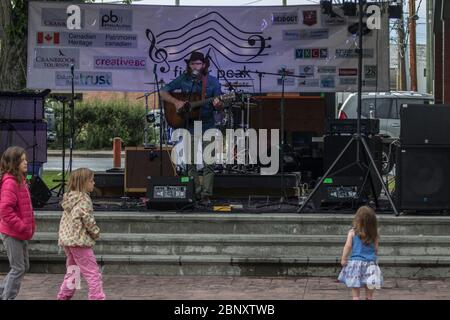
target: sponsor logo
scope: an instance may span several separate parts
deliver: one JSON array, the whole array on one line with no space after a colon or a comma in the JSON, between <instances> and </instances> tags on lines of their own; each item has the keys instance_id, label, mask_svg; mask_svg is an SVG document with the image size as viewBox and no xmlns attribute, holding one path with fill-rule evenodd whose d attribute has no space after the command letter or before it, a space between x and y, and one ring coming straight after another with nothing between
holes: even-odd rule
<instances>
[{"instance_id":1,"label":"sponsor logo","mask_svg":"<svg viewBox=\"0 0 450 320\"><path fill-rule=\"evenodd\" d=\"M301 76L307 78L313 78L314 76L314 65L303 65L299 66L299 76Z\"/></svg>"},{"instance_id":2,"label":"sponsor logo","mask_svg":"<svg viewBox=\"0 0 450 320\"><path fill-rule=\"evenodd\" d=\"M283 30L283 40L286 41L311 40L322 39L328 39L329 35L329 30L327 29L314 29L310 30Z\"/></svg>"},{"instance_id":3,"label":"sponsor logo","mask_svg":"<svg viewBox=\"0 0 450 320\"><path fill-rule=\"evenodd\" d=\"M275 25L281 25L298 24L298 16L297 12L280 12L278 13L273 13L272 16L272 24Z\"/></svg>"},{"instance_id":4,"label":"sponsor logo","mask_svg":"<svg viewBox=\"0 0 450 320\"><path fill-rule=\"evenodd\" d=\"M335 88L335 76L330 75L320 76L320 87L323 88Z\"/></svg>"},{"instance_id":5,"label":"sponsor logo","mask_svg":"<svg viewBox=\"0 0 450 320\"><path fill-rule=\"evenodd\" d=\"M357 69L355 68L340 68L339 71L339 76L357 76Z\"/></svg>"},{"instance_id":6,"label":"sponsor logo","mask_svg":"<svg viewBox=\"0 0 450 320\"><path fill-rule=\"evenodd\" d=\"M367 79L376 79L377 77L377 66L375 65L368 65L364 66L364 77Z\"/></svg>"},{"instance_id":7,"label":"sponsor logo","mask_svg":"<svg viewBox=\"0 0 450 320\"><path fill-rule=\"evenodd\" d=\"M34 68L41 69L68 69L72 63L77 70L79 67L79 49L67 49L45 48L36 48L35 51L34 64Z\"/></svg>"},{"instance_id":8,"label":"sponsor logo","mask_svg":"<svg viewBox=\"0 0 450 320\"><path fill-rule=\"evenodd\" d=\"M349 78L340 78L339 80L339 84L344 86L351 85L356 85L357 83L357 78L351 77L347 77Z\"/></svg>"},{"instance_id":9,"label":"sponsor logo","mask_svg":"<svg viewBox=\"0 0 450 320\"><path fill-rule=\"evenodd\" d=\"M112 87L112 72L75 72L74 77L74 85L78 87L84 87L101 88ZM55 82L56 86L65 87L69 87L71 84L71 72L55 72Z\"/></svg>"},{"instance_id":10,"label":"sponsor logo","mask_svg":"<svg viewBox=\"0 0 450 320\"><path fill-rule=\"evenodd\" d=\"M37 44L44 45L56 45L60 43L60 33L58 32L37 32Z\"/></svg>"},{"instance_id":11,"label":"sponsor logo","mask_svg":"<svg viewBox=\"0 0 450 320\"><path fill-rule=\"evenodd\" d=\"M335 74L336 72L336 67L330 66L318 66L318 73L326 73Z\"/></svg>"},{"instance_id":12,"label":"sponsor logo","mask_svg":"<svg viewBox=\"0 0 450 320\"><path fill-rule=\"evenodd\" d=\"M300 48L295 50L295 59L324 59L328 57L328 49L326 48Z\"/></svg>"},{"instance_id":13,"label":"sponsor logo","mask_svg":"<svg viewBox=\"0 0 450 320\"><path fill-rule=\"evenodd\" d=\"M357 58L358 56L358 54L357 49L336 49L335 54L336 58ZM366 58L373 58L374 54L374 50L372 49L363 49L363 57Z\"/></svg>"},{"instance_id":14,"label":"sponsor logo","mask_svg":"<svg viewBox=\"0 0 450 320\"><path fill-rule=\"evenodd\" d=\"M319 79L300 79L298 83L298 86L301 87L319 87Z\"/></svg>"},{"instance_id":15,"label":"sponsor logo","mask_svg":"<svg viewBox=\"0 0 450 320\"><path fill-rule=\"evenodd\" d=\"M122 30L131 31L132 29L133 21L132 10L100 10L100 26L99 26L101 30Z\"/></svg>"},{"instance_id":16,"label":"sponsor logo","mask_svg":"<svg viewBox=\"0 0 450 320\"><path fill-rule=\"evenodd\" d=\"M317 22L317 11L313 10L307 10L303 11L303 24L310 26L315 25Z\"/></svg>"},{"instance_id":17,"label":"sponsor logo","mask_svg":"<svg viewBox=\"0 0 450 320\"><path fill-rule=\"evenodd\" d=\"M102 47L131 48L137 48L137 34L116 34L108 33L104 34L100 33L72 32L37 32L37 45L57 45L75 47Z\"/></svg>"},{"instance_id":18,"label":"sponsor logo","mask_svg":"<svg viewBox=\"0 0 450 320\"><path fill-rule=\"evenodd\" d=\"M94 56L94 68L97 69L146 69L146 57L135 57L113 56Z\"/></svg>"},{"instance_id":19,"label":"sponsor logo","mask_svg":"<svg viewBox=\"0 0 450 320\"><path fill-rule=\"evenodd\" d=\"M282 37L283 41L296 41L301 39L300 36L300 30L283 30L282 33Z\"/></svg>"},{"instance_id":20,"label":"sponsor logo","mask_svg":"<svg viewBox=\"0 0 450 320\"><path fill-rule=\"evenodd\" d=\"M315 29L311 30L301 30L300 33L300 39L304 40L313 39L328 39L329 35L329 30L327 29Z\"/></svg>"},{"instance_id":21,"label":"sponsor logo","mask_svg":"<svg viewBox=\"0 0 450 320\"><path fill-rule=\"evenodd\" d=\"M61 8L42 8L41 15L41 26L45 27L49 27L66 28L67 26L67 15L66 10L65 8L59 9ZM81 27L84 27L84 10L81 10Z\"/></svg>"}]
</instances>

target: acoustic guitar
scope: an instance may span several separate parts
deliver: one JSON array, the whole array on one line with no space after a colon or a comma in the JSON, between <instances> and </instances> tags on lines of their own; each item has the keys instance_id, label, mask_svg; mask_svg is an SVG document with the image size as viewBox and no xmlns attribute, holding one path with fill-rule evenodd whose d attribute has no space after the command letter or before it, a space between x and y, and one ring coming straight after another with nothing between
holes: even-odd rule
<instances>
[{"instance_id":1,"label":"acoustic guitar","mask_svg":"<svg viewBox=\"0 0 450 320\"><path fill-rule=\"evenodd\" d=\"M186 101L183 107L177 110L174 104L164 101L164 111L167 122L171 127L175 129L184 127L186 118L188 118L191 120L200 120L200 109L203 104L211 103L216 97L224 103L229 102L235 100L235 95L234 91L229 93L225 94L214 97L203 99L201 99L201 96L197 94L191 94L190 98L188 94L178 93L170 93L173 97L181 101ZM188 99L191 101L187 101Z\"/></svg>"}]
</instances>

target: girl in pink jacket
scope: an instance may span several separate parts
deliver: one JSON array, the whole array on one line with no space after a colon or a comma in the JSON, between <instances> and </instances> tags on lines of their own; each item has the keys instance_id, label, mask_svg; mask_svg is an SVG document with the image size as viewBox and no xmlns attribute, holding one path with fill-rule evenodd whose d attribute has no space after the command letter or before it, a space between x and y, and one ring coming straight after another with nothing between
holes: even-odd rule
<instances>
[{"instance_id":1,"label":"girl in pink jacket","mask_svg":"<svg viewBox=\"0 0 450 320\"><path fill-rule=\"evenodd\" d=\"M4 279L0 284L0 291L1 299L6 300L14 299L18 295L22 280L29 267L28 245L27 240L31 239L35 231L35 222L31 199L25 177L27 172L27 163L25 149L18 147L9 147L3 154L0 161L0 235L6 250L10 266L10 270Z\"/></svg>"}]
</instances>

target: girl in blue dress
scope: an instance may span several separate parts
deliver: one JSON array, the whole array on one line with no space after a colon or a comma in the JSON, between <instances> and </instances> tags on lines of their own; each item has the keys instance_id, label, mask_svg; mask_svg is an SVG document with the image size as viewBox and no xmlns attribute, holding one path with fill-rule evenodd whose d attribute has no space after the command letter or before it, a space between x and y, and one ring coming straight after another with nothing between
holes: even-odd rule
<instances>
[{"instance_id":1,"label":"girl in blue dress","mask_svg":"<svg viewBox=\"0 0 450 320\"><path fill-rule=\"evenodd\" d=\"M375 211L371 208L367 206L363 206L358 209L353 220L353 228L349 231L342 255L341 262L343 268L339 275L338 280L344 283L347 287L352 289L352 294L353 300L360 300L360 288L365 288L366 300L372 300L374 289L379 288L382 284L383 280L380 269L377 264L378 242L379 240L377 219Z\"/></svg>"}]
</instances>

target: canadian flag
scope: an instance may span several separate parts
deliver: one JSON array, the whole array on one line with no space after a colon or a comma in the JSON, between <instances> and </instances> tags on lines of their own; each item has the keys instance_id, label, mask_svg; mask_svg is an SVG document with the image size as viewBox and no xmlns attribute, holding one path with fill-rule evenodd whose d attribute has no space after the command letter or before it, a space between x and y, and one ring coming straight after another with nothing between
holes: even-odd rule
<instances>
[{"instance_id":1,"label":"canadian flag","mask_svg":"<svg viewBox=\"0 0 450 320\"><path fill-rule=\"evenodd\" d=\"M37 43L40 44L59 44L59 32L38 32L37 35Z\"/></svg>"}]
</instances>

